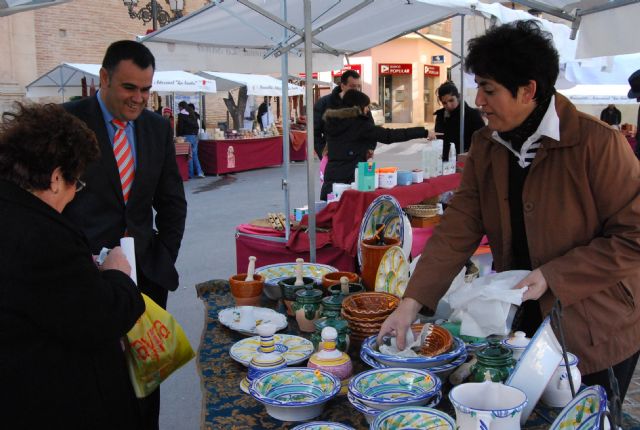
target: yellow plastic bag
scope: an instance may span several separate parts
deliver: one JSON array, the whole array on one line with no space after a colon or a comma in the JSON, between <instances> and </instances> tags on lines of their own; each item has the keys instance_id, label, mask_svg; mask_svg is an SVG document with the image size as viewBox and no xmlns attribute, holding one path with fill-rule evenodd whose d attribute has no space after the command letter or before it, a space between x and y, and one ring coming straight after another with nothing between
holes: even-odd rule
<instances>
[{"instance_id":1,"label":"yellow plastic bag","mask_svg":"<svg viewBox=\"0 0 640 430\"><path fill-rule=\"evenodd\" d=\"M144 398L153 392L169 375L192 359L195 355L182 328L173 316L144 294L142 294L146 307L145 311L127 334L126 353L127 367L137 398Z\"/></svg>"}]
</instances>

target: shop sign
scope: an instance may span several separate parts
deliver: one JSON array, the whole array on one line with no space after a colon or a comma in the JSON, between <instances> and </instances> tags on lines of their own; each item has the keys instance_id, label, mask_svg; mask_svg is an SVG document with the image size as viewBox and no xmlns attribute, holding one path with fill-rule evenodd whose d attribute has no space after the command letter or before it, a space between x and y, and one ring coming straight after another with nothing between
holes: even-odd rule
<instances>
[{"instance_id":1,"label":"shop sign","mask_svg":"<svg viewBox=\"0 0 640 430\"><path fill-rule=\"evenodd\" d=\"M318 72L312 72L312 79L318 79ZM299 77L303 79L306 78L306 73L298 73Z\"/></svg>"},{"instance_id":2,"label":"shop sign","mask_svg":"<svg viewBox=\"0 0 640 430\"><path fill-rule=\"evenodd\" d=\"M356 71L359 75L362 75L362 65L360 64L347 64L349 65L345 65L342 69L338 70L332 70L331 75L333 77L338 77L342 76L343 73L348 70L352 70Z\"/></svg>"},{"instance_id":3,"label":"shop sign","mask_svg":"<svg viewBox=\"0 0 640 430\"><path fill-rule=\"evenodd\" d=\"M440 66L426 65L424 67L424 74L425 76L436 77L440 76Z\"/></svg>"},{"instance_id":4,"label":"shop sign","mask_svg":"<svg viewBox=\"0 0 640 430\"><path fill-rule=\"evenodd\" d=\"M379 64L379 75L403 75L412 74L412 64Z\"/></svg>"},{"instance_id":5,"label":"shop sign","mask_svg":"<svg viewBox=\"0 0 640 430\"><path fill-rule=\"evenodd\" d=\"M445 56L443 55L436 55L431 57L431 64L443 64L445 61Z\"/></svg>"}]
</instances>

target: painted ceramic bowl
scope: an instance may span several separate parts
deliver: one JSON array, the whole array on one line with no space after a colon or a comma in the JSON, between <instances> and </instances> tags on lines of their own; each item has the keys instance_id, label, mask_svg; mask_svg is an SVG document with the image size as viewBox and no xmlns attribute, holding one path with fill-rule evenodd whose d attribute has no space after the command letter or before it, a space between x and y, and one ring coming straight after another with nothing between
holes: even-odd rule
<instances>
[{"instance_id":1,"label":"painted ceramic bowl","mask_svg":"<svg viewBox=\"0 0 640 430\"><path fill-rule=\"evenodd\" d=\"M600 423L601 416L606 412L607 406L607 397L606 392L602 386L595 385L587 387L578 393L574 399L563 409L552 424L549 430L558 430L569 429L582 430L597 429Z\"/></svg>"},{"instance_id":2,"label":"painted ceramic bowl","mask_svg":"<svg viewBox=\"0 0 640 430\"><path fill-rule=\"evenodd\" d=\"M284 421L300 421L309 420L316 417L322 413L325 403L339 392L341 384L339 379L327 372L317 369L294 367L280 369L263 374L254 379L249 388L249 393L257 400L265 405L268 414L274 418Z\"/></svg>"},{"instance_id":3,"label":"painted ceramic bowl","mask_svg":"<svg viewBox=\"0 0 640 430\"><path fill-rule=\"evenodd\" d=\"M452 348L448 352L430 357L423 356L413 357L400 357L396 355L390 355L379 352L376 342L377 336L373 335L363 341L362 348L367 354L380 363L390 367L405 367L421 369L444 365L453 361L462 354L466 352L465 343L460 339L454 336Z\"/></svg>"},{"instance_id":4,"label":"painted ceramic bowl","mask_svg":"<svg viewBox=\"0 0 640 430\"><path fill-rule=\"evenodd\" d=\"M370 430L387 430L420 429L455 430L456 426L455 421L448 414L432 408L409 406L391 409L382 413L377 416L371 425Z\"/></svg>"},{"instance_id":5,"label":"painted ceramic bowl","mask_svg":"<svg viewBox=\"0 0 640 430\"><path fill-rule=\"evenodd\" d=\"M315 421L313 422L306 423L296 426L291 430L356 430L351 427L343 424L323 421Z\"/></svg>"},{"instance_id":6,"label":"painted ceramic bowl","mask_svg":"<svg viewBox=\"0 0 640 430\"><path fill-rule=\"evenodd\" d=\"M293 262L289 263L280 263L268 265L257 268L255 273L262 275L264 278L264 293L269 299L276 300L281 299L281 289L278 284L279 281L287 278L296 276L296 267L297 263ZM303 263L303 277L308 277L313 278L318 286L322 284L322 277L324 274L338 271L335 267L323 264L315 263Z\"/></svg>"},{"instance_id":7,"label":"painted ceramic bowl","mask_svg":"<svg viewBox=\"0 0 640 430\"><path fill-rule=\"evenodd\" d=\"M369 406L356 399L351 393L347 393L347 397L349 401L356 410L362 413L369 424L371 424L375 418L383 411L379 409ZM439 404L442 399L442 393L440 390L426 405L426 407L435 408Z\"/></svg>"},{"instance_id":8,"label":"painted ceramic bowl","mask_svg":"<svg viewBox=\"0 0 640 430\"><path fill-rule=\"evenodd\" d=\"M396 309L400 301L399 298L391 294L379 292L363 292L365 293L354 294L347 297L343 300L342 307L346 316L351 316L362 319L373 318L389 315Z\"/></svg>"},{"instance_id":9,"label":"painted ceramic bowl","mask_svg":"<svg viewBox=\"0 0 640 430\"><path fill-rule=\"evenodd\" d=\"M442 388L440 378L428 371L419 369L390 368L386 369L375 369L361 373L352 378L349 384L349 391L355 398L369 406L384 410L400 406L418 406L426 404Z\"/></svg>"}]
</instances>

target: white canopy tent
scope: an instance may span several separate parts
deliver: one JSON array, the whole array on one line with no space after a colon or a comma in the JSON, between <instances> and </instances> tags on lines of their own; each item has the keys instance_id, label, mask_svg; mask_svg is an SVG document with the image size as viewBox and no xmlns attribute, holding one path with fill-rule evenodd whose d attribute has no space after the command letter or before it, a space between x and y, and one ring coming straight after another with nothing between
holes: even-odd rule
<instances>
[{"instance_id":1,"label":"white canopy tent","mask_svg":"<svg viewBox=\"0 0 640 430\"><path fill-rule=\"evenodd\" d=\"M0 0L0 16L6 16L17 13L55 5L65 3L72 0Z\"/></svg>"},{"instance_id":2,"label":"white canopy tent","mask_svg":"<svg viewBox=\"0 0 640 430\"><path fill-rule=\"evenodd\" d=\"M207 71L202 71L197 74L215 82L219 92L225 92L243 86L247 86L247 95L262 96L281 96L282 92L282 81L267 75L260 75L236 73L231 73ZM289 83L288 86L288 94L291 96L304 95L304 87Z\"/></svg>"},{"instance_id":3,"label":"white canopy tent","mask_svg":"<svg viewBox=\"0 0 640 430\"><path fill-rule=\"evenodd\" d=\"M578 84L571 88L557 90L564 95L575 104L592 104L596 105L607 104L637 104L636 99L630 99L626 96L629 90L629 85L600 85Z\"/></svg>"},{"instance_id":4,"label":"white canopy tent","mask_svg":"<svg viewBox=\"0 0 640 430\"><path fill-rule=\"evenodd\" d=\"M99 84L99 71L101 66L97 64L63 63L38 78L26 86L28 98L62 96L63 101L70 96L82 95L82 79L85 78L87 86L93 85L97 88ZM182 71L155 71L151 90L161 93L216 93L216 82L197 75Z\"/></svg>"}]
</instances>

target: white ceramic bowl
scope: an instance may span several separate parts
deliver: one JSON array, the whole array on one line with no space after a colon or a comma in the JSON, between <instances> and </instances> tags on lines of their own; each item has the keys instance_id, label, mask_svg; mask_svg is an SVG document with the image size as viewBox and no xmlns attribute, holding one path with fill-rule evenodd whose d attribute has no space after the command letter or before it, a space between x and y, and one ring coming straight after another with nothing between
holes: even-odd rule
<instances>
[{"instance_id":1,"label":"white ceramic bowl","mask_svg":"<svg viewBox=\"0 0 640 430\"><path fill-rule=\"evenodd\" d=\"M400 406L417 406L424 405L439 392L442 384L440 378L427 370L404 368L387 368L383 369L375 369L363 372L353 377L350 382L348 390L359 401L367 405L381 410L385 410Z\"/></svg>"},{"instance_id":2,"label":"white ceramic bowl","mask_svg":"<svg viewBox=\"0 0 640 430\"><path fill-rule=\"evenodd\" d=\"M450 351L433 357L420 356L418 357L401 357L393 355L384 354L377 350L376 335L367 338L363 341L362 348L366 353L380 363L389 367L405 367L419 369L426 369L450 363L466 351L465 345L463 341L455 336L453 339L453 345Z\"/></svg>"},{"instance_id":3,"label":"white ceramic bowl","mask_svg":"<svg viewBox=\"0 0 640 430\"><path fill-rule=\"evenodd\" d=\"M313 421L315 422L310 422L299 425L290 430L356 430L351 427L343 424L331 422L321 421Z\"/></svg>"},{"instance_id":4,"label":"white ceramic bowl","mask_svg":"<svg viewBox=\"0 0 640 430\"><path fill-rule=\"evenodd\" d=\"M322 413L325 403L339 392L341 387L340 379L329 373L318 369L292 367L280 369L260 375L252 381L249 392L254 398L265 405L268 414L274 418L284 421L300 421L309 420L316 417Z\"/></svg>"},{"instance_id":5,"label":"white ceramic bowl","mask_svg":"<svg viewBox=\"0 0 640 430\"><path fill-rule=\"evenodd\" d=\"M356 410L362 413L369 424L371 424L377 415L384 411L379 409L369 406L361 402L354 397L351 393L347 393L348 400ZM442 399L442 391L440 391L424 406L434 408L439 404Z\"/></svg>"},{"instance_id":6,"label":"white ceramic bowl","mask_svg":"<svg viewBox=\"0 0 640 430\"><path fill-rule=\"evenodd\" d=\"M429 371L436 374L441 380L445 380L455 369L467 361L468 355L466 351L465 351L455 359L449 363L440 366L436 366L428 368ZM393 367L382 364L378 362L373 358L368 355L364 350L361 350L360 355L361 360L366 364L373 368L381 369L382 368Z\"/></svg>"},{"instance_id":7,"label":"white ceramic bowl","mask_svg":"<svg viewBox=\"0 0 640 430\"><path fill-rule=\"evenodd\" d=\"M409 406L396 408L386 411L378 415L370 426L370 430L388 430L421 429L456 430L455 420L447 414L441 411L432 408Z\"/></svg>"}]
</instances>

